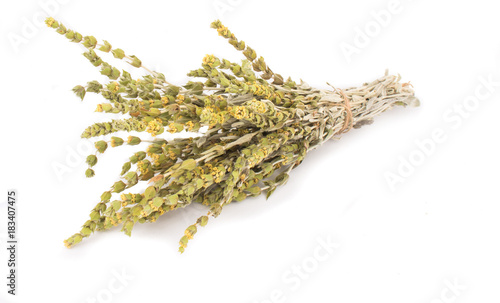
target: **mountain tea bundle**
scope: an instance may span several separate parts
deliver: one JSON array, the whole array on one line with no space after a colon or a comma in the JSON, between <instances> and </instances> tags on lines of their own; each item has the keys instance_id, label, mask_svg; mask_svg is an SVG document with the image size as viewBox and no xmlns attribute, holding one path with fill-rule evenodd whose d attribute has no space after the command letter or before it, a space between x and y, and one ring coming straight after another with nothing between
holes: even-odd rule
<instances>
[{"instance_id":1,"label":"mountain tea bundle","mask_svg":"<svg viewBox=\"0 0 500 303\"><path fill-rule=\"evenodd\" d=\"M93 177L98 154L103 153L111 146L147 144L144 151L135 152L123 166L120 179L103 193L80 231L63 242L68 247L72 247L96 231L103 231L120 224L123 232L130 236L135 223L154 222L164 213L196 203L208 206L208 213L189 226L180 240L180 252L182 253L199 226L205 226L210 217L218 217L225 205L264 193L267 199L277 187L286 183L292 169L299 165L310 150L350 130L372 122L373 117L395 106L419 105L410 83L400 83L400 77L388 75L355 88L325 90L313 88L303 82L297 83L273 72L261 57L217 20L210 25L247 58L239 64L210 55L204 57L200 68L187 73L194 79L181 86L170 84L163 74L147 69L137 57L112 46L107 40L100 43L92 36L84 36L49 17L45 23L73 42L82 44L87 50L83 55L110 80L107 84L92 80L84 86L78 85L72 89L82 101L87 92L100 94L107 101L97 105L97 111L126 117L88 126L81 136L87 138L111 135L110 139L95 141L96 153L87 157L87 177ZM118 69L101 59L95 50L109 53L137 68L144 68L148 74L139 79L133 79L128 71ZM166 131L172 133L199 133L190 137L167 140L159 136ZM132 135L125 139L111 134L120 131L149 133L148 140ZM148 186L143 192L128 192L140 181L146 181ZM120 198L112 201L113 193L120 193Z\"/></svg>"}]
</instances>

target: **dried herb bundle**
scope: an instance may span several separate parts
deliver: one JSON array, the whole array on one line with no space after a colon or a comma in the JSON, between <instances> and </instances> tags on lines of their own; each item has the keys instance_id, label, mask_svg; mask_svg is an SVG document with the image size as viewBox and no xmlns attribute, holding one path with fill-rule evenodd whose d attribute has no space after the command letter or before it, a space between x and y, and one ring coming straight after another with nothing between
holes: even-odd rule
<instances>
[{"instance_id":1,"label":"dried herb bundle","mask_svg":"<svg viewBox=\"0 0 500 303\"><path fill-rule=\"evenodd\" d=\"M73 90L82 100L87 92L98 93L108 101L98 105L96 111L117 114L129 114L128 118L93 124L83 132L82 137L87 138L109 135L119 131L148 132L153 139L145 140L133 135L125 139L113 136L108 141L102 140L95 142L97 153L104 153L108 146L148 144L146 150L135 153L123 166L121 173L122 179L113 184L109 190L104 192L80 231L63 242L70 248L95 231L105 230L120 224L124 232L129 236L135 223L154 222L164 213L196 203L201 203L209 207L208 213L186 229L185 234L180 240L180 252L197 231L197 227L206 225L209 217L217 217L226 204L265 193L268 198L277 187L287 182L290 171L301 163L308 152L330 139L339 137L342 133L372 122L372 117L397 105L419 105L410 84L399 82L399 77L388 75L356 88L325 90L313 88L303 82L297 83L273 72L265 62L254 50L238 39L218 20L210 25L247 58L239 64L210 55L204 56L201 68L189 72L188 76L198 78L180 87L167 82L163 74L146 69L136 56L126 54L122 49L114 48L106 40L99 44L94 36L84 36L66 27L52 18L48 18L45 23L73 42L80 43L88 49L83 55L110 80L106 85L93 80L84 86L77 85ZM149 74L139 79L133 79L127 71L121 71L101 59L96 51L107 52L137 68L145 68ZM167 140L157 137L166 130L171 133L198 132L201 136ZM147 181L150 185L143 193L123 193L141 181ZM97 162L97 155L87 157L89 168L86 172L87 178L94 175L93 167ZM121 193L120 200L112 200L112 193Z\"/></svg>"}]
</instances>

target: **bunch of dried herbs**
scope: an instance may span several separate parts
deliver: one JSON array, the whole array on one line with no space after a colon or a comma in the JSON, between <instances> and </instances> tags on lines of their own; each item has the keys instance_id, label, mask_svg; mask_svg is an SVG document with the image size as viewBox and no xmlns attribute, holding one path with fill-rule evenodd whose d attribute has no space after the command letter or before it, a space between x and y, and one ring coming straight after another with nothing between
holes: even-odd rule
<instances>
[{"instance_id":1,"label":"bunch of dried herbs","mask_svg":"<svg viewBox=\"0 0 500 303\"><path fill-rule=\"evenodd\" d=\"M209 211L185 230L185 235L179 240L182 253L199 226L205 226L210 217L218 217L225 205L264 193L267 199L277 187L287 182L290 171L301 163L308 152L328 140L338 138L342 133L372 122L373 117L397 105L419 105L409 83L400 83L400 77L389 75L355 88L326 90L313 88L303 82L297 83L273 72L261 57L217 20L210 25L247 58L238 64L209 54L204 57L200 68L187 73L194 79L181 86L170 84L163 74L147 69L137 57L111 45L107 40L100 43L92 36L85 36L66 27L51 17L45 23L73 42L82 44L87 50L83 55L109 79L108 84L90 80L85 86L78 85L72 89L82 100L87 92L99 94L107 101L97 105L97 112L127 115L123 118L91 125L81 134L83 138L107 136L120 131L149 133L151 138L147 140L132 135L125 139L115 136L95 142L96 154L88 156L86 176L93 177L98 153L103 153L111 146L147 144L145 150L133 154L123 166L120 179L104 192L80 231L63 242L68 247L72 247L94 232L120 225L125 234L130 235L135 224L155 221L164 213L196 203L208 206ZM149 74L139 79L133 79L128 71L120 70L101 59L95 50L111 54L137 68L144 68ZM184 131L200 135L169 140L160 137L164 131L175 133ZM144 192L128 192L140 181L147 181L149 186ZM112 199L115 192L120 194L119 199Z\"/></svg>"}]
</instances>

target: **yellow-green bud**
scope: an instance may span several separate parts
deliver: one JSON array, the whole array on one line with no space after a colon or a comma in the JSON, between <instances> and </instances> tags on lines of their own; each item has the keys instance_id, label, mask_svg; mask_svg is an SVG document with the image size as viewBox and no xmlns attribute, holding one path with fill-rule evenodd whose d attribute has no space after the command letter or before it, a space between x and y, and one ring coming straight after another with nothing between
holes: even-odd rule
<instances>
[{"instance_id":1,"label":"yellow-green bud","mask_svg":"<svg viewBox=\"0 0 500 303\"><path fill-rule=\"evenodd\" d=\"M92 221L97 221L101 218L100 217L99 211L94 210L94 212L93 210L90 214L90 217Z\"/></svg>"},{"instance_id":2,"label":"yellow-green bud","mask_svg":"<svg viewBox=\"0 0 500 303\"><path fill-rule=\"evenodd\" d=\"M62 24L60 24L56 31L58 33L62 35L66 34L67 30L66 27Z\"/></svg>"},{"instance_id":3,"label":"yellow-green bud","mask_svg":"<svg viewBox=\"0 0 500 303\"><path fill-rule=\"evenodd\" d=\"M86 162L90 167L94 166L97 162L97 157L94 155L89 155L86 160Z\"/></svg>"},{"instance_id":4,"label":"yellow-green bud","mask_svg":"<svg viewBox=\"0 0 500 303\"><path fill-rule=\"evenodd\" d=\"M132 229L134 225L134 222L132 221L128 221L124 223L123 226L122 230L126 235L131 236Z\"/></svg>"},{"instance_id":5,"label":"yellow-green bud","mask_svg":"<svg viewBox=\"0 0 500 303\"><path fill-rule=\"evenodd\" d=\"M68 30L65 35L65 37L69 39L73 39L75 35L75 34L72 30Z\"/></svg>"},{"instance_id":6,"label":"yellow-green bud","mask_svg":"<svg viewBox=\"0 0 500 303\"><path fill-rule=\"evenodd\" d=\"M93 177L95 174L94 170L93 170L90 168L88 168L85 173L86 177L89 178Z\"/></svg>"},{"instance_id":7,"label":"yellow-green bud","mask_svg":"<svg viewBox=\"0 0 500 303\"><path fill-rule=\"evenodd\" d=\"M137 144L141 143L141 139L139 137L133 136L129 136L127 142L128 145L139 145Z\"/></svg>"},{"instance_id":8,"label":"yellow-green bud","mask_svg":"<svg viewBox=\"0 0 500 303\"><path fill-rule=\"evenodd\" d=\"M117 193L118 193L124 190L126 186L126 184L122 181L118 181L114 183L113 187L113 191Z\"/></svg>"},{"instance_id":9,"label":"yellow-green bud","mask_svg":"<svg viewBox=\"0 0 500 303\"><path fill-rule=\"evenodd\" d=\"M46 18L45 22L48 27L56 28L60 26L59 25L58 20L57 22L54 18L50 17L47 17L49 18Z\"/></svg>"},{"instance_id":10,"label":"yellow-green bud","mask_svg":"<svg viewBox=\"0 0 500 303\"><path fill-rule=\"evenodd\" d=\"M82 44L86 47L92 49L96 47L97 41L95 37L91 36L86 36L83 38L83 42Z\"/></svg>"},{"instance_id":11,"label":"yellow-green bud","mask_svg":"<svg viewBox=\"0 0 500 303\"><path fill-rule=\"evenodd\" d=\"M200 219L200 226L205 226L208 222L208 216L202 216Z\"/></svg>"},{"instance_id":12,"label":"yellow-green bud","mask_svg":"<svg viewBox=\"0 0 500 303\"><path fill-rule=\"evenodd\" d=\"M101 107L102 111L106 112L110 112L113 109L112 104L108 103L103 103L98 105L102 106Z\"/></svg>"},{"instance_id":13,"label":"yellow-green bud","mask_svg":"<svg viewBox=\"0 0 500 303\"><path fill-rule=\"evenodd\" d=\"M102 45L99 49L99 50L104 52L108 52L110 51L112 47L110 43L108 41L104 40L104 45Z\"/></svg>"},{"instance_id":14,"label":"yellow-green bud","mask_svg":"<svg viewBox=\"0 0 500 303\"><path fill-rule=\"evenodd\" d=\"M127 162L122 166L122 170L120 175L123 175L129 171L131 167L131 163L129 162Z\"/></svg>"},{"instance_id":15,"label":"yellow-green bud","mask_svg":"<svg viewBox=\"0 0 500 303\"><path fill-rule=\"evenodd\" d=\"M178 195L176 194L172 195L170 195L167 200L165 204L170 205L168 206L173 206L177 205L178 201Z\"/></svg>"},{"instance_id":16,"label":"yellow-green bud","mask_svg":"<svg viewBox=\"0 0 500 303\"><path fill-rule=\"evenodd\" d=\"M190 226L185 230L185 235L189 238L187 239L191 239L192 238L195 233L196 235L197 229L196 225L192 225Z\"/></svg>"},{"instance_id":17,"label":"yellow-green bud","mask_svg":"<svg viewBox=\"0 0 500 303\"><path fill-rule=\"evenodd\" d=\"M72 90L76 94L82 101L84 97L86 92L84 87L80 85L75 86Z\"/></svg>"},{"instance_id":18,"label":"yellow-green bud","mask_svg":"<svg viewBox=\"0 0 500 303\"><path fill-rule=\"evenodd\" d=\"M137 183L138 179L137 173L135 172L128 172L124 177L130 184L134 184Z\"/></svg>"},{"instance_id":19,"label":"yellow-green bud","mask_svg":"<svg viewBox=\"0 0 500 303\"><path fill-rule=\"evenodd\" d=\"M115 58L122 59L124 58L125 54L123 50L118 48L119 49L114 49L113 48L112 53Z\"/></svg>"},{"instance_id":20,"label":"yellow-green bud","mask_svg":"<svg viewBox=\"0 0 500 303\"><path fill-rule=\"evenodd\" d=\"M101 153L105 153L103 152L107 149L107 145L108 146L106 142L101 140L102 141L99 141L95 142L95 146L97 150Z\"/></svg>"},{"instance_id":21,"label":"yellow-green bud","mask_svg":"<svg viewBox=\"0 0 500 303\"><path fill-rule=\"evenodd\" d=\"M118 137L112 137L111 140L111 146L114 147L121 146L123 144L124 140Z\"/></svg>"},{"instance_id":22,"label":"yellow-green bud","mask_svg":"<svg viewBox=\"0 0 500 303\"><path fill-rule=\"evenodd\" d=\"M74 36L71 40L71 42L79 43L83 38L81 34L77 32L76 33L75 31Z\"/></svg>"},{"instance_id":23,"label":"yellow-green bud","mask_svg":"<svg viewBox=\"0 0 500 303\"><path fill-rule=\"evenodd\" d=\"M80 232L81 234L82 235L86 237L90 236L91 232L92 232L90 228L87 227L83 227Z\"/></svg>"},{"instance_id":24,"label":"yellow-green bud","mask_svg":"<svg viewBox=\"0 0 500 303\"><path fill-rule=\"evenodd\" d=\"M133 66L138 68L142 66L142 64L141 60L140 60L135 56L133 55L129 57L133 58L132 59L131 63L130 61L129 63Z\"/></svg>"},{"instance_id":25,"label":"yellow-green bud","mask_svg":"<svg viewBox=\"0 0 500 303\"><path fill-rule=\"evenodd\" d=\"M134 164L141 160L145 159L146 155L146 153L142 151L136 153L132 156L130 158L131 163Z\"/></svg>"},{"instance_id":26,"label":"yellow-green bud","mask_svg":"<svg viewBox=\"0 0 500 303\"><path fill-rule=\"evenodd\" d=\"M179 242L180 246L184 248L186 247L189 240L187 236L183 236L180 240Z\"/></svg>"},{"instance_id":27,"label":"yellow-green bud","mask_svg":"<svg viewBox=\"0 0 500 303\"><path fill-rule=\"evenodd\" d=\"M102 202L106 202L109 201L112 195L110 191L108 191L104 192L101 196L101 200Z\"/></svg>"}]
</instances>

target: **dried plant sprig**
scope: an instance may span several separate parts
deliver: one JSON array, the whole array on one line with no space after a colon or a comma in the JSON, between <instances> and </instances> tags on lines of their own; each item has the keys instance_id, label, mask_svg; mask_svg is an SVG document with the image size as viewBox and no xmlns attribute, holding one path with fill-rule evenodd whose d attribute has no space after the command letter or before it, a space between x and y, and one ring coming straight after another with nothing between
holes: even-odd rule
<instances>
[{"instance_id":1,"label":"dried plant sprig","mask_svg":"<svg viewBox=\"0 0 500 303\"><path fill-rule=\"evenodd\" d=\"M399 76L387 75L358 87L328 90L313 88L303 82L297 83L273 72L265 62L254 50L238 39L218 20L212 23L212 27L247 58L239 64L209 54L203 58L201 67L187 74L195 79L179 87L167 82L163 74L145 68L140 60L105 41L99 44L94 36L84 36L66 27L52 18L48 18L45 23L73 42L80 43L88 49L83 55L111 80L106 85L93 80L84 85L78 85L72 90L83 100L87 92L100 94L107 102L98 105L96 111L114 114L123 114L129 117L91 125L82 134L83 138L111 135L119 131L150 133L149 141L133 135L125 139L116 136L95 142L96 153L88 156L86 176L93 177L98 153L103 153L110 147L148 143L146 150L134 153L122 167L121 179L104 192L80 231L64 241L67 247L72 247L94 232L121 225L123 232L130 236L135 223L154 222L164 213L196 203L208 206L208 212L187 228L179 243L182 253L199 226L206 226L210 217L218 217L225 205L264 193L268 199L277 187L286 183L292 169L300 165L307 153L328 140L338 138L342 133L372 122L373 117L395 106L417 106L418 102L410 85L400 82ZM121 71L105 62L96 54L95 49L113 54L115 58L124 60L136 68L143 68L150 74L134 80L126 70ZM171 133L186 131L200 136L167 140L159 137L165 130ZM148 181L149 187L142 193L125 193L141 181ZM120 195L119 199L111 200L115 193Z\"/></svg>"}]
</instances>

